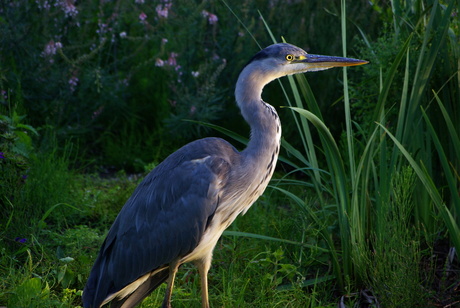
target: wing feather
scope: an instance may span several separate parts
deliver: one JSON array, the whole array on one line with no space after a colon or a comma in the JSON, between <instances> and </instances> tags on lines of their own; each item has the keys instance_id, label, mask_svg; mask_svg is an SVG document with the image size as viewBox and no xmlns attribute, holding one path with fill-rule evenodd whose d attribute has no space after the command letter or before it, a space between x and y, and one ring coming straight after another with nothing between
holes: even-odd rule
<instances>
[{"instance_id":1,"label":"wing feather","mask_svg":"<svg viewBox=\"0 0 460 308\"><path fill-rule=\"evenodd\" d=\"M218 205L221 189L225 184L225 179L230 167L229 160L209 153L184 156L184 153L193 153L193 147L177 151L155 168L141 183L119 213L108 234L101 248L100 253L94 265L84 291L83 298L85 307L98 307L109 296L119 291L138 278L190 253L198 244Z\"/></svg>"}]
</instances>

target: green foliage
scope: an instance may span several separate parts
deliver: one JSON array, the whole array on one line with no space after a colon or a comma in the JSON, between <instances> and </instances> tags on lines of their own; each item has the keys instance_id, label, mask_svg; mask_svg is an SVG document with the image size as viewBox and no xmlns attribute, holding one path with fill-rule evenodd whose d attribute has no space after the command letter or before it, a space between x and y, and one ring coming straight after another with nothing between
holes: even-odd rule
<instances>
[{"instance_id":1,"label":"green foliage","mask_svg":"<svg viewBox=\"0 0 460 308\"><path fill-rule=\"evenodd\" d=\"M11 117L4 115L0 114L0 124L1 140L0 144L2 149L16 155L24 157L28 159L33 150L32 138L29 135L30 132L33 135L38 136L38 132L31 126L23 123L25 115L18 115L16 111L17 110L13 110Z\"/></svg>"},{"instance_id":2,"label":"green foliage","mask_svg":"<svg viewBox=\"0 0 460 308\"><path fill-rule=\"evenodd\" d=\"M37 276L52 289L50 297L37 300L38 307L73 307L81 301L81 291L103 239L103 235L115 218L119 210L132 192L136 183L120 173L119 179L107 180L100 180L90 176L78 176L64 181L68 186L54 183L54 178L42 177L51 183L55 184L53 192L48 192L49 186L32 184L36 190L33 198L40 201L42 193L48 193L51 199L69 200L67 204L59 203L50 206L44 214L45 206L40 213L38 208L33 211L26 207L16 207L13 216L12 222L9 229L3 232L1 237L4 254L1 260L2 264L12 263L4 267L0 267L0 276L4 276L6 285L4 294L0 294L0 304L3 296L9 299L9 295L16 284L12 277L22 277L26 279ZM8 276L7 271L16 267L18 262L27 262L31 264L27 272L15 273ZM32 265L32 258L38 258L36 265ZM73 173L66 169L67 175L72 177ZM65 170L56 169L57 175ZM45 168L48 162L43 161ZM55 161L55 167L60 167Z\"/></svg>"},{"instance_id":3,"label":"green foliage","mask_svg":"<svg viewBox=\"0 0 460 308\"><path fill-rule=\"evenodd\" d=\"M423 278L420 268L421 254L420 248L419 231L411 222L411 218L414 206L414 200L413 196L415 185L415 173L409 166L392 178L392 199L381 207L376 215L376 228L371 240L373 250L368 252L368 263L366 267L368 285L378 297L381 303L385 303L385 307L399 307L422 306L428 301L428 295L420 286L423 281L431 281L430 273L425 273Z\"/></svg>"},{"instance_id":4,"label":"green foliage","mask_svg":"<svg viewBox=\"0 0 460 308\"><path fill-rule=\"evenodd\" d=\"M79 301L81 296L81 292L74 289L62 288L64 273L61 266L58 274L56 270L52 269L51 270L44 268L44 260L35 260L35 254L30 250L26 250L27 257L23 266L19 269L13 266L6 268L4 266L18 261L14 257L8 256L3 250L0 256L0 273L2 277L2 282L0 290L0 303L4 304L9 307L75 307ZM61 293L59 297L54 290L60 289Z\"/></svg>"},{"instance_id":5,"label":"green foliage","mask_svg":"<svg viewBox=\"0 0 460 308\"><path fill-rule=\"evenodd\" d=\"M155 161L159 158L160 154L164 152L165 148L169 148L170 144L169 140L159 139L156 135L151 133L147 128L140 129L136 127L135 120L129 119L119 130L116 134L109 131L104 133L103 140L102 149L105 154L104 161L102 163L112 169L117 170L121 169L131 173L144 171L144 166L151 161ZM149 151L151 144L155 144L155 150Z\"/></svg>"},{"instance_id":6,"label":"green foliage","mask_svg":"<svg viewBox=\"0 0 460 308\"><path fill-rule=\"evenodd\" d=\"M83 192L81 198L81 204L85 205L83 214L85 224L105 232L113 222L124 204L128 199L141 179L139 176L127 176L124 172L120 172L113 177L100 180L98 175L93 175L85 176L79 179L79 189ZM92 248L98 248L97 245Z\"/></svg>"},{"instance_id":7,"label":"green foliage","mask_svg":"<svg viewBox=\"0 0 460 308\"><path fill-rule=\"evenodd\" d=\"M29 307L44 307L40 303L42 300L48 298L49 296L50 289L48 284L43 285L43 283L41 279L37 277L26 280L18 286L13 290L13 294L9 300L7 305L14 307L24 306Z\"/></svg>"},{"instance_id":8,"label":"green foliage","mask_svg":"<svg viewBox=\"0 0 460 308\"><path fill-rule=\"evenodd\" d=\"M258 12L260 10L269 24L276 24L276 36L285 35L298 44L319 51L334 53L340 50L339 37L330 24L338 24L336 1L323 1L319 10L317 3L297 1L235 1L219 2L178 0L173 2L124 0L82 3L73 1L37 1L19 0L10 5L6 3L1 5L0 39L0 92L7 93L12 101L20 100L32 126L40 128L46 126L56 131L59 143L70 136L78 140L85 157L80 157L109 167L124 168L129 172L141 170L139 161L146 162L161 159L188 140L206 135L210 130L185 120L226 123L228 128L247 133L247 127L243 125L232 94L237 74L256 49L253 36L268 45L269 41ZM368 21L369 17L363 6L354 6L350 14L354 19ZM316 84L329 89L338 88L333 78L320 76ZM272 88L267 90L275 102L279 94ZM245 25L239 24L228 8L229 6ZM368 31L376 32L378 24L369 24ZM325 91L320 94L329 97L334 90ZM298 29L308 28L308 35ZM291 16L300 16L304 17L299 21ZM0 98L1 103L6 105L4 99ZM135 140L139 146L133 146Z\"/></svg>"},{"instance_id":9,"label":"green foliage","mask_svg":"<svg viewBox=\"0 0 460 308\"><path fill-rule=\"evenodd\" d=\"M175 114L166 119L165 123L168 129L171 134L185 137L187 139L198 136L203 136L208 130L203 131L206 127L182 120L187 119L212 123L221 118L224 107L222 102L224 91L220 89L217 82L220 75L226 67L226 60L224 59L221 64L211 63L206 63L200 66L196 72L192 72L195 77L195 82L189 82L193 88L193 92L190 92L190 86L177 88L175 95L177 99L174 103Z\"/></svg>"},{"instance_id":10,"label":"green foliage","mask_svg":"<svg viewBox=\"0 0 460 308\"><path fill-rule=\"evenodd\" d=\"M378 80L366 77L366 83L378 82L369 92L378 94L376 99L369 95L362 96L366 99L354 105L365 107L359 115L366 123L355 122L351 115L346 71L343 76L345 122L346 132L341 143L337 142L327 125L310 87L303 76L297 75L289 80L295 101L289 103L300 116L296 121L303 148L295 148L285 139L283 145L289 157L282 160L310 178L322 206L326 209L332 200L336 213L336 221L321 233L326 242L339 288L345 290L346 281L352 282L352 289L372 280L373 275L378 274L378 287L373 288L377 295L390 301L396 306L412 301L398 289L386 290L382 284L389 284L388 288L396 288L397 278L411 273L407 288L417 289L421 283L418 271L406 272L416 264L421 264L420 241L424 238L432 246L433 236L441 229L447 231L450 239L458 252L458 220L457 214L458 179L452 171L458 169L457 128L447 114L458 118L457 108L453 107L459 96L457 45L453 46L446 38L449 28L454 1L450 1L446 7L436 2L418 18L424 18L412 32L399 32L395 43L385 47L397 47L393 52L380 52L376 49L371 52L391 58L376 62L382 66ZM401 175L406 165L412 166L419 180L411 197L411 204L415 205L412 211L403 218L395 207L388 207L394 197L402 194L396 187L390 184ZM310 205L294 195L286 194L297 204L305 209L306 215L320 228L323 212L318 214L311 210ZM438 112L431 103L440 92L447 98L447 109L441 103L440 108L451 112ZM394 221L396 216L411 224L410 230L395 230L390 227L403 221ZM369 252L379 248L371 266L381 273L369 272ZM394 250L385 254L389 240L388 227L398 240L391 242ZM317 129L320 143L314 143L316 136L311 132L310 123ZM407 61L402 76L397 73L404 57ZM355 93L363 91L364 82L354 88ZM439 151L439 159L429 150L433 147ZM437 126L430 126L430 118L437 119ZM400 262L403 266L397 270L393 267L395 262ZM453 141L442 142L438 140L438 135ZM449 61L442 61L439 54L445 54ZM305 99L308 110L304 109L301 97ZM395 106L395 95L399 96L400 103ZM436 79L437 74L444 75L446 79ZM371 68L372 75L377 77L377 70ZM394 298L389 298L387 292L393 292ZM395 136L390 133L391 129L397 130ZM438 89L433 96L431 88ZM384 123L376 127L375 122ZM402 45L398 40L404 38ZM414 39L419 34L420 40ZM444 150L449 147L449 154Z\"/></svg>"},{"instance_id":11,"label":"green foliage","mask_svg":"<svg viewBox=\"0 0 460 308\"><path fill-rule=\"evenodd\" d=\"M278 249L275 251L267 254L267 256L251 263L251 265L255 265L257 267L263 267L263 272L267 273L263 277L263 282L268 284L272 288L276 288L282 285L283 281L287 280L292 283L295 276L299 274L295 265L288 263L284 263L285 255L284 257L284 252L282 249Z\"/></svg>"},{"instance_id":12,"label":"green foliage","mask_svg":"<svg viewBox=\"0 0 460 308\"><path fill-rule=\"evenodd\" d=\"M6 229L11 222L12 207L13 207L12 201L20 192L27 177L27 172L30 162L30 158L34 157L32 139L28 133L38 135L37 131L29 125L23 123L25 116L19 116L15 109L10 116L0 114L0 205L5 218L0 221L0 226Z\"/></svg>"},{"instance_id":13,"label":"green foliage","mask_svg":"<svg viewBox=\"0 0 460 308\"><path fill-rule=\"evenodd\" d=\"M72 200L73 173L69 170L69 160L64 153L53 153L45 154L39 153L36 159L32 160L28 175L22 195L18 205L18 211L26 213L31 221L35 221L43 215L50 207L60 203L70 203ZM55 223L63 223L62 219L66 217L58 217Z\"/></svg>"}]
</instances>

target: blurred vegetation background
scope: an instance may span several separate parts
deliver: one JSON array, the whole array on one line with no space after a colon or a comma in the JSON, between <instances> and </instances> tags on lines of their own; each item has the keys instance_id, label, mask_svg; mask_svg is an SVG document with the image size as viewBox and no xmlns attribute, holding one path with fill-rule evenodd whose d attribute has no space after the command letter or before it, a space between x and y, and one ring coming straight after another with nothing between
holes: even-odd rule
<instances>
[{"instance_id":1,"label":"blurred vegetation background","mask_svg":"<svg viewBox=\"0 0 460 308\"><path fill-rule=\"evenodd\" d=\"M264 91L264 99L278 109L282 121L284 145L273 186L252 211L235 222L232 235L225 236L216 252L217 266L214 279L218 293L210 301L221 307L250 306L335 307L338 301L351 306L380 307L441 306L459 302L460 281L458 251L460 242L459 223L460 92L459 1L398 1L324 1L268 0L248 1L122 0L102 1L48 0L18 0L0 2L0 227L0 305L11 307L72 307L81 304L79 297L103 236L141 177L184 143L206 136L229 137L196 121L218 125L247 137L249 132L233 100L234 85L241 68L260 49L272 43L266 23L278 42L284 39L312 53L342 56L354 57L369 60L371 64L342 73L339 69L305 75L309 83L296 79L307 106L313 106L306 94L310 88L316 110L310 110L324 123L342 154L347 176L341 178L348 201L343 213L333 191L341 191L331 176L334 163L322 155L311 157L305 136L310 136L319 154L327 152L322 132L298 127L302 120L288 108L279 108L299 98L288 78L269 84ZM193 281L191 289L177 289L184 308L200 304L187 301L200 287ZM162 294L155 296L144 306L159 305ZM271 241L256 235L256 244L247 240L256 234L273 237ZM411 277L404 286L406 293L399 285L402 278ZM401 144L400 148L389 137L391 132ZM356 171L364 170L362 178L354 178ZM242 264L230 265L236 259L242 259ZM267 273L257 281L257 272ZM340 219L348 220L346 230Z\"/></svg>"},{"instance_id":2,"label":"blurred vegetation background","mask_svg":"<svg viewBox=\"0 0 460 308\"><path fill-rule=\"evenodd\" d=\"M41 130L40 140L52 133L60 144L69 139L78 144L82 157L100 164L133 171L142 170L142 165L155 159L160 160L179 145L210 132L183 119L190 119L223 124L228 128L238 130L242 123L234 103L233 88L240 69L258 49L254 37L262 47L271 43L259 14L263 16L279 39L283 36L308 51L332 55L341 54L340 3L330 1L320 4L301 1L248 1L227 3L243 23L244 27L221 1L179 1L175 2L135 1L103 1L96 3L74 3L70 1L17 1L2 4L1 89L5 92L1 105L4 111L10 108L27 115L27 123ZM327 72L312 78L312 87L322 89L316 93L332 118L341 116L340 107L327 105L340 98L340 84L337 80L338 72ZM350 20L364 28L368 36L377 37L382 26L379 14L373 6L364 1L348 10ZM267 96L275 106L285 104L278 87L274 86L267 90ZM358 40L359 33L356 27L350 26L350 40ZM351 44L350 56L359 56L359 44ZM219 17L214 23L205 12Z\"/></svg>"}]
</instances>

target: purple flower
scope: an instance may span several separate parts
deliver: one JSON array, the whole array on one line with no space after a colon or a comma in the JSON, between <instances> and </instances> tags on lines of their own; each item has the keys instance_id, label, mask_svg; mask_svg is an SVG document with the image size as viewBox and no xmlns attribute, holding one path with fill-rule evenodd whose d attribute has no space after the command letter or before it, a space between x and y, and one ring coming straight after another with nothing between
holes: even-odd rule
<instances>
[{"instance_id":1,"label":"purple flower","mask_svg":"<svg viewBox=\"0 0 460 308\"><path fill-rule=\"evenodd\" d=\"M141 14L139 16L140 21L143 22L146 20L147 16L144 12L141 12Z\"/></svg>"},{"instance_id":2,"label":"purple flower","mask_svg":"<svg viewBox=\"0 0 460 308\"><path fill-rule=\"evenodd\" d=\"M17 237L16 236L15 241L21 243L26 243L27 241L27 239L25 238Z\"/></svg>"},{"instance_id":3,"label":"purple flower","mask_svg":"<svg viewBox=\"0 0 460 308\"><path fill-rule=\"evenodd\" d=\"M178 55L177 53L173 52L171 52L167 61L168 65L173 66L177 66L177 62L176 58Z\"/></svg>"},{"instance_id":4,"label":"purple flower","mask_svg":"<svg viewBox=\"0 0 460 308\"><path fill-rule=\"evenodd\" d=\"M42 57L49 58L49 62L52 63L54 62L53 56L57 53L58 50L62 48L62 43L58 42L55 42L52 40L45 45L44 51L41 54Z\"/></svg>"},{"instance_id":5,"label":"purple flower","mask_svg":"<svg viewBox=\"0 0 460 308\"><path fill-rule=\"evenodd\" d=\"M3 152L0 152L0 159L4 159L7 157L5 157Z\"/></svg>"},{"instance_id":6,"label":"purple flower","mask_svg":"<svg viewBox=\"0 0 460 308\"><path fill-rule=\"evenodd\" d=\"M39 9L44 9L49 10L51 8L51 4L46 0L45 0L43 4L40 3L40 1L36 1L37 4Z\"/></svg>"},{"instance_id":7,"label":"purple flower","mask_svg":"<svg viewBox=\"0 0 460 308\"><path fill-rule=\"evenodd\" d=\"M164 1L164 4L157 5L156 10L157 14L159 18L168 18L169 12L170 8L171 10L172 5L173 4L168 1Z\"/></svg>"},{"instance_id":8,"label":"purple flower","mask_svg":"<svg viewBox=\"0 0 460 308\"><path fill-rule=\"evenodd\" d=\"M74 92L77 86L79 81L78 77L74 76L72 76L69 80L68 82L70 87L71 92Z\"/></svg>"},{"instance_id":9,"label":"purple flower","mask_svg":"<svg viewBox=\"0 0 460 308\"><path fill-rule=\"evenodd\" d=\"M100 20L98 24L98 29L96 31L99 35L103 35L110 31L112 31L112 29L107 25L109 24L102 23Z\"/></svg>"},{"instance_id":10,"label":"purple flower","mask_svg":"<svg viewBox=\"0 0 460 308\"><path fill-rule=\"evenodd\" d=\"M218 21L218 17L214 14L208 12L204 10L201 13L204 18L208 18L208 23L212 25L216 24Z\"/></svg>"},{"instance_id":11,"label":"purple flower","mask_svg":"<svg viewBox=\"0 0 460 308\"><path fill-rule=\"evenodd\" d=\"M66 17L74 17L78 14L78 10L75 6L74 4L75 0L64 0L60 2L61 6L61 7L64 12Z\"/></svg>"},{"instance_id":12,"label":"purple flower","mask_svg":"<svg viewBox=\"0 0 460 308\"><path fill-rule=\"evenodd\" d=\"M218 19L218 18L215 14L211 14L211 12L208 17L208 21L210 25L211 24L212 25L217 23Z\"/></svg>"}]
</instances>

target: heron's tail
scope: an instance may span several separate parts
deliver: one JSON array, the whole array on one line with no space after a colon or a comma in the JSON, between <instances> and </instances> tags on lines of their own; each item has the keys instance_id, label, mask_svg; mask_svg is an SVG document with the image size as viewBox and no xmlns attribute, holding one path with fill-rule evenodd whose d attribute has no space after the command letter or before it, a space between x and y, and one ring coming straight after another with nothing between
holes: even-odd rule
<instances>
[{"instance_id":1,"label":"heron's tail","mask_svg":"<svg viewBox=\"0 0 460 308\"><path fill-rule=\"evenodd\" d=\"M129 295L123 298L119 299L115 298L111 303L110 308L127 308L134 307L142 302L143 299L147 297L150 293L158 287L164 282L166 281L169 276L169 268L165 266L165 269L158 272L151 276L143 283L133 292Z\"/></svg>"}]
</instances>

